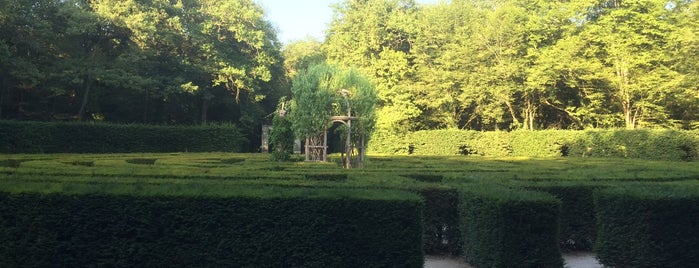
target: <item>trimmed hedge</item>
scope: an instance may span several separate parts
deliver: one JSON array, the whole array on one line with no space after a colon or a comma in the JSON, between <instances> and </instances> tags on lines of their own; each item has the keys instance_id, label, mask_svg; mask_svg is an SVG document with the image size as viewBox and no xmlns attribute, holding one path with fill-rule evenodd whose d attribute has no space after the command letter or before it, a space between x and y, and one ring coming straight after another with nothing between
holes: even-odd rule
<instances>
[{"instance_id":1,"label":"trimmed hedge","mask_svg":"<svg viewBox=\"0 0 699 268\"><path fill-rule=\"evenodd\" d=\"M518 156L535 157L570 156L597 157L617 157L647 159L693 161L699 157L699 131L687 131L663 129L643 129L631 130L619 129L578 131L563 130L521 131L504 132L500 131L488 132L482 132L453 129L433 130L417 131L401 137L388 135L383 135L372 139L370 149L374 153L431 155L474 155L496 157Z\"/></svg>"},{"instance_id":2,"label":"trimmed hedge","mask_svg":"<svg viewBox=\"0 0 699 268\"><path fill-rule=\"evenodd\" d=\"M601 264L610 267L695 267L699 261L699 233L696 228L699 224L699 187L663 187L659 186L649 187L636 186L612 188L600 191L595 194L598 236L595 245L595 251Z\"/></svg>"},{"instance_id":3,"label":"trimmed hedge","mask_svg":"<svg viewBox=\"0 0 699 268\"><path fill-rule=\"evenodd\" d=\"M661 129L642 129L638 130L615 130L593 131L584 131L579 135L568 145L569 155L574 156L605 157L616 157L663 160L672 160L691 161L696 159L698 155L699 145L699 140L696 135L692 133L697 131L684 131Z\"/></svg>"},{"instance_id":4,"label":"trimmed hedge","mask_svg":"<svg viewBox=\"0 0 699 268\"><path fill-rule=\"evenodd\" d=\"M601 184L574 182L564 183L558 183L553 182L546 184L538 184L526 186L527 189L549 193L559 199L562 203L561 208L559 234L560 239L559 244L560 248L565 251L591 251L596 237L596 223L594 201L593 195L595 191L609 186Z\"/></svg>"},{"instance_id":5,"label":"trimmed hedge","mask_svg":"<svg viewBox=\"0 0 699 268\"><path fill-rule=\"evenodd\" d=\"M231 152L240 152L248 147L248 141L234 125L178 126L123 125L94 123L36 122L10 121L0 121L0 153L111 153L134 152L210 152L214 151Z\"/></svg>"},{"instance_id":6,"label":"trimmed hedge","mask_svg":"<svg viewBox=\"0 0 699 268\"><path fill-rule=\"evenodd\" d=\"M285 267L422 267L424 262L422 247L422 203L418 196L394 191L374 192L346 189L341 190L344 198L331 197L339 190L296 189L287 197L250 197L146 195L142 196L98 194L36 193L0 193L0 257L5 267ZM382 198L366 198L365 195L378 195L385 192ZM252 194L261 189L249 189ZM334 191L325 195L317 192ZM303 197L305 193L316 197Z\"/></svg>"},{"instance_id":7,"label":"trimmed hedge","mask_svg":"<svg viewBox=\"0 0 699 268\"><path fill-rule=\"evenodd\" d=\"M477 267L563 267L563 260L558 245L558 229L559 213L561 204L559 200L548 194L530 191L509 189L502 187L486 186L462 190L459 211L461 220L464 248L464 252L467 262Z\"/></svg>"}]
</instances>

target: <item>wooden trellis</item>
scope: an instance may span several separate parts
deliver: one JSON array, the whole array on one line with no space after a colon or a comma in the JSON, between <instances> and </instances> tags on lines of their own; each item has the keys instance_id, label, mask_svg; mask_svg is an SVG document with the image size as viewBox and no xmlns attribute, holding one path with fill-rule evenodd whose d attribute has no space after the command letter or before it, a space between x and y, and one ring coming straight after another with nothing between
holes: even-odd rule
<instances>
[{"instance_id":1,"label":"wooden trellis","mask_svg":"<svg viewBox=\"0 0 699 268\"><path fill-rule=\"evenodd\" d=\"M332 116L328 119L332 124L339 123L343 124L347 127L347 131L345 139L345 147L341 156L343 167L348 168L357 167L361 168L363 166L365 158L365 143L366 139L364 133L360 133L354 137L359 137L359 140L352 140L353 135L352 128L352 121L359 121L360 117L352 116L351 113L351 109L348 97L349 91L343 89L339 91L345 99L347 110L347 115L341 116ZM306 138L305 153L305 161L318 161L327 162L328 160L327 152L328 148L328 139L327 141L328 132L327 127L323 132L316 136Z\"/></svg>"},{"instance_id":2,"label":"wooden trellis","mask_svg":"<svg viewBox=\"0 0 699 268\"><path fill-rule=\"evenodd\" d=\"M353 134L352 129L352 122L360 119L359 117L351 116L332 116L329 120L333 123L341 123L347 127L347 131L345 139L345 147L341 155L343 167L348 168L362 168L365 158L365 135L362 133L358 133L358 139L352 139ZM309 161L328 162L328 138L327 140L328 132L327 127L323 132L316 136L306 138L305 153L305 160Z\"/></svg>"}]
</instances>

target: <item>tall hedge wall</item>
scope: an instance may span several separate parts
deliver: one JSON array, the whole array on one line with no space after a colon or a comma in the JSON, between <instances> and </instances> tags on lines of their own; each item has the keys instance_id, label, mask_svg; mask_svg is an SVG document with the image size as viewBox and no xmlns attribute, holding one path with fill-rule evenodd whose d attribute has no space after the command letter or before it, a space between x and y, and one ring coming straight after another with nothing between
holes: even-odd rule
<instances>
[{"instance_id":1,"label":"tall hedge wall","mask_svg":"<svg viewBox=\"0 0 699 268\"><path fill-rule=\"evenodd\" d=\"M595 251L601 264L611 267L695 267L699 261L699 233L696 228L699 224L699 190L696 186L690 187L645 187L637 186L612 188L600 191L595 194L598 236L595 245Z\"/></svg>"},{"instance_id":2,"label":"tall hedge wall","mask_svg":"<svg viewBox=\"0 0 699 268\"><path fill-rule=\"evenodd\" d=\"M593 193L596 191L609 186L603 183L559 182L549 182L533 184L525 187L528 189L545 192L550 194L561 200L561 208L559 232L559 245L562 250L569 251L591 251L596 237L596 223Z\"/></svg>"},{"instance_id":3,"label":"tall hedge wall","mask_svg":"<svg viewBox=\"0 0 699 268\"><path fill-rule=\"evenodd\" d=\"M422 267L424 260L422 249L422 203L417 196L407 194L402 198L373 199L353 196L353 190L343 190L345 198L310 198L301 196L280 198L181 196L146 196L49 193L0 193L0 259L5 267ZM307 189L299 192L312 194L320 190Z\"/></svg>"},{"instance_id":4,"label":"tall hedge wall","mask_svg":"<svg viewBox=\"0 0 699 268\"><path fill-rule=\"evenodd\" d=\"M458 191L454 189L436 188L423 188L418 191L423 198L425 206L424 211L424 251L428 254L437 254L460 255L462 251L462 237L459 224L458 210L459 196Z\"/></svg>"},{"instance_id":5,"label":"tall hedge wall","mask_svg":"<svg viewBox=\"0 0 699 268\"><path fill-rule=\"evenodd\" d=\"M558 225L561 202L552 196L538 192L507 189L503 187L475 187L462 190L459 214L461 220L464 248L464 252L467 262L477 267L501 267L505 268L526 267L563 267L563 261L558 245Z\"/></svg>"},{"instance_id":6,"label":"tall hedge wall","mask_svg":"<svg viewBox=\"0 0 699 268\"><path fill-rule=\"evenodd\" d=\"M133 152L180 152L184 151L195 152L220 151L231 152L240 152L246 149L248 141L234 125L178 126L122 125L95 123L34 122L8 121L0 121L0 153L110 153Z\"/></svg>"},{"instance_id":7,"label":"tall hedge wall","mask_svg":"<svg viewBox=\"0 0 699 268\"><path fill-rule=\"evenodd\" d=\"M413 132L405 136L380 135L372 139L370 149L372 153L395 154L441 155L474 155L498 157L511 156L545 157L556 156L615 157L692 161L698 159L699 145L699 131L688 131L661 129L645 129L629 130L621 129L576 131L566 130L519 131L506 132L502 131L488 132L482 132L453 129L446 130L430 130Z\"/></svg>"}]
</instances>

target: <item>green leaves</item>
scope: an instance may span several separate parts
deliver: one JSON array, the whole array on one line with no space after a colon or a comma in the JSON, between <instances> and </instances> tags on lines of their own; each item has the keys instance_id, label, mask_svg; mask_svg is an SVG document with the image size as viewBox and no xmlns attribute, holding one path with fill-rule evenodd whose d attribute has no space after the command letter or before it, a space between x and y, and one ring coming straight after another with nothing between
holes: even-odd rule
<instances>
[{"instance_id":1,"label":"green leaves","mask_svg":"<svg viewBox=\"0 0 699 268\"><path fill-rule=\"evenodd\" d=\"M296 76L293 81L292 91L293 97L291 104L290 120L292 121L294 131L297 137L306 137L315 136L323 132L328 126L330 117L337 115L347 115L348 103L351 110L351 116L356 116L361 118L358 125L353 123L353 127L360 129L368 138L373 130L375 119L374 113L377 97L373 85L355 69L342 69L326 64L319 64L310 67Z\"/></svg>"},{"instance_id":2,"label":"green leaves","mask_svg":"<svg viewBox=\"0 0 699 268\"><path fill-rule=\"evenodd\" d=\"M383 132L402 132L421 129L450 128L466 128L478 130L613 127L688 127L697 106L695 79L697 73L695 52L697 45L696 1L668 4L668 1L591 1L583 0L562 2L538 1L452 1L420 6L408 1L375 0L371 1L346 1L338 5L325 46L330 61L355 65L376 84L380 99L378 115L379 128Z\"/></svg>"}]
</instances>

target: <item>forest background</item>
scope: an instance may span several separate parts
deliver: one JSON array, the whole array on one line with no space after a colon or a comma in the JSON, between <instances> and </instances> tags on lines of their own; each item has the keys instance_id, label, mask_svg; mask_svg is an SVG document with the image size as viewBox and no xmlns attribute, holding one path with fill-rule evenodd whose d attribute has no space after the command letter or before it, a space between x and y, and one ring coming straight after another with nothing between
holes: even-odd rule
<instances>
[{"instance_id":1,"label":"forest background","mask_svg":"<svg viewBox=\"0 0 699 268\"><path fill-rule=\"evenodd\" d=\"M259 3L249 0L0 0L0 119L43 121L92 121L170 125L187 125L227 122L235 123L252 140L260 134L260 125L270 123L280 98L291 95L292 79L310 66L324 62L357 69L371 81L378 92L376 135L401 135L412 131L433 129L514 130L617 128L650 128L699 129L699 4L692 0L573 0L569 1L455 0L423 5L411 0L346 0L334 5L334 15L323 41L308 39L282 45Z\"/></svg>"}]
</instances>

